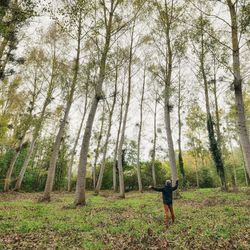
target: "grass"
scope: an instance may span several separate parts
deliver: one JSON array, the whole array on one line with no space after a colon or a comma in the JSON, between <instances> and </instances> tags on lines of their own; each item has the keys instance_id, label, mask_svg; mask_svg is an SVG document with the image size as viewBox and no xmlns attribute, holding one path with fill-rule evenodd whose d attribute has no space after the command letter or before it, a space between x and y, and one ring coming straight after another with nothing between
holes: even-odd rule
<instances>
[{"instance_id":1,"label":"grass","mask_svg":"<svg viewBox=\"0 0 250 250\"><path fill-rule=\"evenodd\" d=\"M49 203L38 203L37 200L40 194L0 194L0 249L119 249L240 249L250 249L250 196L247 190L236 193L223 193L215 189L199 189L201 190L181 192L181 198L176 200L174 204L177 222L168 229L164 228L164 215L160 193L146 192L142 194L135 192L128 193L126 199L118 199L110 192L105 192L98 196L88 193L88 204L84 207L74 209L66 208L73 200L73 194L65 193L58 193L53 195L53 201Z\"/></svg>"}]
</instances>

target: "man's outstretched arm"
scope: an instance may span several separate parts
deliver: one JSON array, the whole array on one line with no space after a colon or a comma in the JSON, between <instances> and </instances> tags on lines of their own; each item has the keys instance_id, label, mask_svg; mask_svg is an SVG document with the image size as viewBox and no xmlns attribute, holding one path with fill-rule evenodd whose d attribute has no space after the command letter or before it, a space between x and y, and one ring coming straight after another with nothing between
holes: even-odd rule
<instances>
[{"instance_id":1,"label":"man's outstretched arm","mask_svg":"<svg viewBox=\"0 0 250 250\"><path fill-rule=\"evenodd\" d=\"M179 180L177 178L176 183L176 184L173 188L172 186L172 191L174 191L178 188L178 184Z\"/></svg>"},{"instance_id":2,"label":"man's outstretched arm","mask_svg":"<svg viewBox=\"0 0 250 250\"><path fill-rule=\"evenodd\" d=\"M149 188L154 190L155 191L159 192L163 192L164 188L162 187L163 188L158 188L150 186Z\"/></svg>"}]
</instances>

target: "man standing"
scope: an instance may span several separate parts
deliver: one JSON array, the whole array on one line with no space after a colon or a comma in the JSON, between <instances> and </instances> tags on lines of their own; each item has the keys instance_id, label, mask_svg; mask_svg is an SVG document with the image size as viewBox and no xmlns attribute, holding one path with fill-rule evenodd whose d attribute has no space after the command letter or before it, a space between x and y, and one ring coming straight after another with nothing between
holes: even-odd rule
<instances>
[{"instance_id":1,"label":"man standing","mask_svg":"<svg viewBox=\"0 0 250 250\"><path fill-rule=\"evenodd\" d=\"M149 187L149 188L154 190L155 191L162 192L162 195L164 207L166 219L166 226L168 226L169 218L169 212L170 210L172 221L173 224L175 220L175 217L173 209L173 191L175 191L178 187L178 180L177 178L176 184L173 188L172 186L172 182L171 180L167 180L165 183L165 186L161 188L157 188L150 186Z\"/></svg>"}]
</instances>

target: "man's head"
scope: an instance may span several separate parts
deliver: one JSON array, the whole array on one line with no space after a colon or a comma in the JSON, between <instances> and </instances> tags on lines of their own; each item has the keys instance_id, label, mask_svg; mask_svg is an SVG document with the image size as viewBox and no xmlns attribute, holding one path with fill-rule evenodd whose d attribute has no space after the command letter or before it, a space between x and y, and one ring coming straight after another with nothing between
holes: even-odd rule
<instances>
[{"instance_id":1,"label":"man's head","mask_svg":"<svg viewBox=\"0 0 250 250\"><path fill-rule=\"evenodd\" d=\"M172 181L170 180L166 180L165 185L167 186L171 186L172 185Z\"/></svg>"}]
</instances>

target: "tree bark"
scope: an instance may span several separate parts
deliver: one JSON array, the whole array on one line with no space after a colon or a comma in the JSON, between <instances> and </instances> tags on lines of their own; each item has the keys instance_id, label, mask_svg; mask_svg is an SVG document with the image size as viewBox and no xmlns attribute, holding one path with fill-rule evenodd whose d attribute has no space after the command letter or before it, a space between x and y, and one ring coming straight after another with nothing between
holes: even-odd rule
<instances>
[{"instance_id":1,"label":"tree bark","mask_svg":"<svg viewBox=\"0 0 250 250\"><path fill-rule=\"evenodd\" d=\"M77 147L81 132L82 131L83 123L85 119L87 111L88 101L89 85L90 69L88 69L88 77L86 85L85 101L83 114L80 126L78 130L78 132L75 141L72 151L71 157L68 169L68 184L67 182L68 188L67 186L68 192L71 192L71 184L72 172L72 168L74 160L76 148Z\"/></svg>"},{"instance_id":2,"label":"tree bark","mask_svg":"<svg viewBox=\"0 0 250 250\"><path fill-rule=\"evenodd\" d=\"M177 178L177 171L175 153L173 142L171 126L171 117L170 113L172 108L170 104L170 90L172 77L173 57L172 49L171 44L170 29L171 31L171 20L169 20L169 10L166 1L165 2L166 24L165 30L166 42L166 73L165 77L164 104L164 111L165 125L166 129L168 146L169 158L170 165L171 171L172 181L175 185Z\"/></svg>"},{"instance_id":3,"label":"tree bark","mask_svg":"<svg viewBox=\"0 0 250 250\"><path fill-rule=\"evenodd\" d=\"M135 21L134 21L132 29L130 45L129 54L128 76L128 84L127 97L125 109L125 113L124 114L120 140L118 148L118 163L119 181L119 185L120 191L119 189L120 195L119 193L120 198L125 198L125 189L124 182L123 163L122 159L123 151L123 146L125 139L125 135L127 120L130 102L131 96L132 73L132 69L133 51L134 35Z\"/></svg>"},{"instance_id":4,"label":"tree bark","mask_svg":"<svg viewBox=\"0 0 250 250\"><path fill-rule=\"evenodd\" d=\"M103 6L104 10L105 20L106 31L104 48L101 55L99 75L95 90L96 93L91 105L91 109L88 117L84 134L82 142L80 159L78 167L77 184L76 182L75 205L77 206L81 206L86 204L85 191L86 181L85 176L86 178L87 156L88 156L89 146L91 135L94 120L99 101L99 100L103 98L103 92L102 88L106 73L106 64L108 53L110 49L111 36L112 36L113 17L115 10L119 3L119 2L114 3L112 0L109 13L109 17L107 19L106 12L107 10L105 5Z\"/></svg>"},{"instance_id":5,"label":"tree bark","mask_svg":"<svg viewBox=\"0 0 250 250\"><path fill-rule=\"evenodd\" d=\"M74 159L76 148L77 147L80 136L82 129L84 120L86 115L86 112L85 109L81 120L80 126L78 130L74 145L72 151L70 160L68 168L68 177L67 188L68 192L71 192L71 182L72 172L72 168L74 161Z\"/></svg>"},{"instance_id":6,"label":"tree bark","mask_svg":"<svg viewBox=\"0 0 250 250\"><path fill-rule=\"evenodd\" d=\"M214 128L214 126L210 109L209 96L208 84L207 77L205 70L205 64L204 66L205 58L205 51L204 34L203 25L201 28L201 51L199 56L200 64L200 68L203 80L204 86L204 91L206 107L207 121L207 126L209 141L211 155L212 155L214 163L216 167L217 172L221 181L221 185L222 189L227 190L226 180L224 166L220 148L218 144L218 142L215 137Z\"/></svg>"},{"instance_id":7,"label":"tree bark","mask_svg":"<svg viewBox=\"0 0 250 250\"><path fill-rule=\"evenodd\" d=\"M111 130L112 126L112 120L115 106L117 97L117 93L118 75L118 67L116 64L116 70L115 85L115 89L113 101L111 109L109 113L109 117L108 130L106 136L105 144L104 145L104 151L101 165L100 170L100 171L97 183L95 188L95 192L98 194L100 191L102 183L105 167L106 156L107 154L108 146L110 135Z\"/></svg>"},{"instance_id":8,"label":"tree bark","mask_svg":"<svg viewBox=\"0 0 250 250\"><path fill-rule=\"evenodd\" d=\"M89 145L90 143L91 133L97 108L98 106L99 100L100 99L95 96L92 101L91 107L88 118L87 120L81 148L80 155L77 178L76 190L75 205L85 205L86 203L85 197L85 193L86 179L85 181L86 175L86 168L88 156Z\"/></svg>"},{"instance_id":9,"label":"tree bark","mask_svg":"<svg viewBox=\"0 0 250 250\"><path fill-rule=\"evenodd\" d=\"M179 65L179 74L178 91L178 133L179 137L178 139L179 157L179 165L180 171L182 175L183 183L183 188L185 188L186 184L186 179L184 165L182 154L182 130L181 113L181 108L182 110L181 103L181 81L180 66L180 62Z\"/></svg>"},{"instance_id":10,"label":"tree bark","mask_svg":"<svg viewBox=\"0 0 250 250\"><path fill-rule=\"evenodd\" d=\"M154 114L154 133L153 144L152 161L152 173L153 185L155 188L156 184L156 180L155 165L156 151L157 135L157 110L158 98L158 94L156 93L155 101Z\"/></svg>"},{"instance_id":11,"label":"tree bark","mask_svg":"<svg viewBox=\"0 0 250 250\"><path fill-rule=\"evenodd\" d=\"M142 91L140 103L140 114L139 129L138 134L137 151L137 170L138 186L139 192L142 192L143 187L142 186L141 170L140 165L140 156L141 138L142 134L143 118L143 109L144 95L145 91L146 77L146 66L145 64L143 80Z\"/></svg>"},{"instance_id":12,"label":"tree bark","mask_svg":"<svg viewBox=\"0 0 250 250\"><path fill-rule=\"evenodd\" d=\"M240 58L240 51L238 29L238 24L236 8L237 3L234 3L230 0L226 0L229 8L231 20L231 33L233 57L233 63L234 83L233 81L234 87L235 101L237 113L238 126L240 142L242 147L244 158L246 168L249 178L250 176L250 146L249 133L246 124L246 118L243 98L242 83L241 67Z\"/></svg>"},{"instance_id":13,"label":"tree bark","mask_svg":"<svg viewBox=\"0 0 250 250\"><path fill-rule=\"evenodd\" d=\"M121 127L122 127L123 113L124 95L124 85L123 83L122 88L121 103L120 108L120 112L119 125L117 133L115 148L114 156L113 161L113 189L116 193L118 191L117 178L117 167L118 163L117 160L118 148L120 139Z\"/></svg>"},{"instance_id":14,"label":"tree bark","mask_svg":"<svg viewBox=\"0 0 250 250\"><path fill-rule=\"evenodd\" d=\"M95 158L93 167L92 171L93 170L92 174L93 182L93 188L95 191L96 183L96 171L97 161L99 157L101 144L102 139L103 135L104 122L105 116L105 103L103 103L103 109L101 119L101 123L100 130L98 135L97 144L95 155Z\"/></svg>"}]
</instances>

